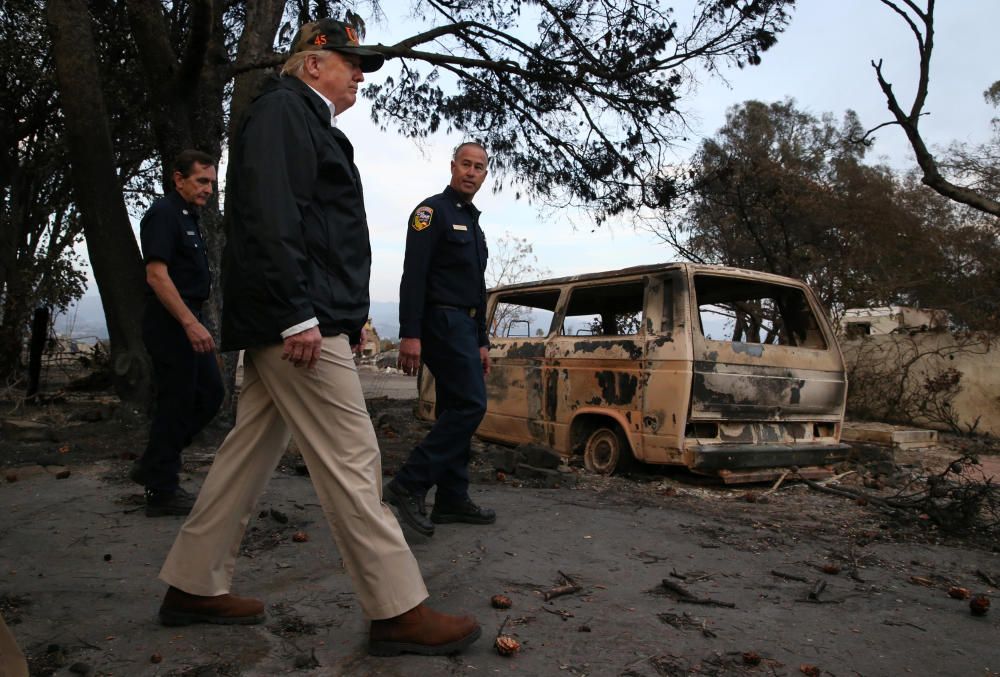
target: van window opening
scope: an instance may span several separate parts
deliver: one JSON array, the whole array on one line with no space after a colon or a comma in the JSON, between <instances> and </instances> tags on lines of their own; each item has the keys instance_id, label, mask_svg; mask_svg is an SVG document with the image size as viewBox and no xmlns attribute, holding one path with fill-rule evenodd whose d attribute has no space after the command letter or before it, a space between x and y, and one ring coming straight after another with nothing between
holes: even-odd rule
<instances>
[{"instance_id":1,"label":"van window opening","mask_svg":"<svg viewBox=\"0 0 1000 677\"><path fill-rule=\"evenodd\" d=\"M615 336L630 336L639 334L642 327L643 313L644 283L640 281L629 283L575 288L571 292L566 314L560 328L560 335Z\"/></svg>"},{"instance_id":2,"label":"van window opening","mask_svg":"<svg viewBox=\"0 0 1000 677\"><path fill-rule=\"evenodd\" d=\"M798 288L764 282L704 275L695 275L695 292L702 334L707 340L826 349L827 345L804 292Z\"/></svg>"},{"instance_id":3,"label":"van window opening","mask_svg":"<svg viewBox=\"0 0 1000 677\"><path fill-rule=\"evenodd\" d=\"M547 336L550 331L555 308L560 296L558 289L544 292L503 294L499 297L489 324L490 336L508 338L538 338Z\"/></svg>"}]
</instances>

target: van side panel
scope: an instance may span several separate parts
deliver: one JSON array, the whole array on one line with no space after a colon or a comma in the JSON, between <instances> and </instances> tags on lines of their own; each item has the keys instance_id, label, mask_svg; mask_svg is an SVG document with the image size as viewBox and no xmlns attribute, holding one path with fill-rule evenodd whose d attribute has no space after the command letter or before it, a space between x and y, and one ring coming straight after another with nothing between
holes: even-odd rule
<instances>
[{"instance_id":1,"label":"van side panel","mask_svg":"<svg viewBox=\"0 0 1000 677\"><path fill-rule=\"evenodd\" d=\"M687 281L681 270L673 270L651 280L648 288L646 313L651 322L647 325L645 375L642 428L642 460L651 463L683 463L683 441L692 383L691 346L687 318Z\"/></svg>"},{"instance_id":2,"label":"van side panel","mask_svg":"<svg viewBox=\"0 0 1000 677\"><path fill-rule=\"evenodd\" d=\"M521 340L507 339L495 341L490 351L490 358L493 367L486 383L488 407L487 412L478 429L478 434L489 439L514 443L530 441L540 444L549 444L549 438L541 414L545 408L544 404L545 390L543 366L546 348L544 338L526 338Z\"/></svg>"},{"instance_id":3,"label":"van side panel","mask_svg":"<svg viewBox=\"0 0 1000 677\"><path fill-rule=\"evenodd\" d=\"M843 372L831 369L828 357L815 351L778 346L735 344L713 346L704 360L694 360L693 368L691 419L709 418L733 421L756 420L840 420L846 388ZM804 365L814 365L819 368L808 368Z\"/></svg>"},{"instance_id":4,"label":"van side panel","mask_svg":"<svg viewBox=\"0 0 1000 677\"><path fill-rule=\"evenodd\" d=\"M688 409L691 389L692 373L686 353L683 336L676 342L673 336L660 336L649 340L647 346L646 381L642 422L642 460L651 463L683 463L682 450L686 418L685 414Z\"/></svg>"},{"instance_id":5,"label":"van side panel","mask_svg":"<svg viewBox=\"0 0 1000 677\"><path fill-rule=\"evenodd\" d=\"M553 431L557 450L565 454L571 454L570 425L578 410L585 407L596 408L617 414L616 419L626 421L625 431L634 449L640 446L641 405L643 396L642 361L643 347L641 337L600 337L559 336L550 338L546 385L547 414L554 423Z\"/></svg>"}]
</instances>

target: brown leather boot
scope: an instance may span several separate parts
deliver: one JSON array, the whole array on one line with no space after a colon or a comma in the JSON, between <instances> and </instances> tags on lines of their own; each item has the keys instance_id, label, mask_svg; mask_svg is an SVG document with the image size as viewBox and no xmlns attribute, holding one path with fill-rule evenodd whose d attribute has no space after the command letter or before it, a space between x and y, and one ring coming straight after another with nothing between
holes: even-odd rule
<instances>
[{"instance_id":1,"label":"brown leather boot","mask_svg":"<svg viewBox=\"0 0 1000 677\"><path fill-rule=\"evenodd\" d=\"M228 594L213 596L202 596L190 594L170 585L159 610L159 621L166 626L182 626L195 623L230 624L258 624L263 622L265 618L264 603L255 599L238 597Z\"/></svg>"},{"instance_id":2,"label":"brown leather boot","mask_svg":"<svg viewBox=\"0 0 1000 677\"><path fill-rule=\"evenodd\" d=\"M437 612L421 603L416 607L396 617L371 621L368 653L374 656L396 656L404 652L426 655L446 655L460 652L477 640L481 634L481 628L472 616L455 616Z\"/></svg>"}]
</instances>

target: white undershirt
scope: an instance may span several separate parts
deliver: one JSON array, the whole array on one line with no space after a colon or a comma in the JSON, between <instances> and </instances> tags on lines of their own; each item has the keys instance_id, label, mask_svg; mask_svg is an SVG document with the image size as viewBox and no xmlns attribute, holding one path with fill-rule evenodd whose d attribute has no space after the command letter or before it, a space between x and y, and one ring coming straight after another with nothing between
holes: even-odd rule
<instances>
[{"instance_id":1,"label":"white undershirt","mask_svg":"<svg viewBox=\"0 0 1000 677\"><path fill-rule=\"evenodd\" d=\"M317 94L330 110L331 116L331 126L336 127L337 125L337 121L335 109L335 105L326 97L316 89L307 84L312 91Z\"/></svg>"}]
</instances>

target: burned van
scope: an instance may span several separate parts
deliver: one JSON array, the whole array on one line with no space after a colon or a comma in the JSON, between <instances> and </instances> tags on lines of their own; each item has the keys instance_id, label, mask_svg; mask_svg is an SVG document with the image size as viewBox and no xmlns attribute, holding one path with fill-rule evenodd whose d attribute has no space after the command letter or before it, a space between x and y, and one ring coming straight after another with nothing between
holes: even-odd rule
<instances>
[{"instance_id":1,"label":"burned van","mask_svg":"<svg viewBox=\"0 0 1000 677\"><path fill-rule=\"evenodd\" d=\"M681 263L672 263L504 286L490 290L487 309L492 370L487 380L488 411L476 434L487 440L510 444L527 443L546 445L566 456L581 454L589 470L609 474L634 462L682 465L698 473L717 475L730 482L767 480L793 465L806 474L821 474L825 467L846 457L848 447L839 441L847 388L843 359L824 311L807 285L793 279L741 269ZM426 371L421 379L419 411L426 419L434 416L433 378Z\"/></svg>"}]
</instances>

